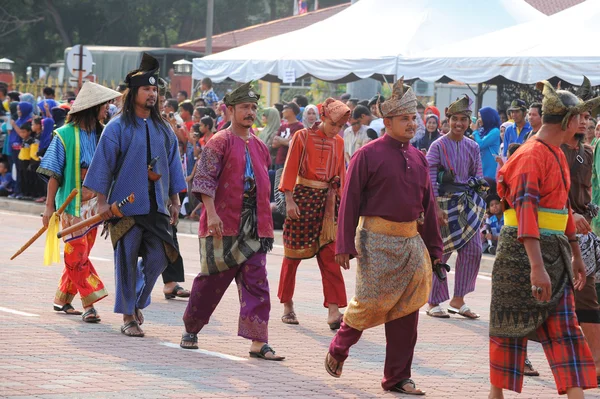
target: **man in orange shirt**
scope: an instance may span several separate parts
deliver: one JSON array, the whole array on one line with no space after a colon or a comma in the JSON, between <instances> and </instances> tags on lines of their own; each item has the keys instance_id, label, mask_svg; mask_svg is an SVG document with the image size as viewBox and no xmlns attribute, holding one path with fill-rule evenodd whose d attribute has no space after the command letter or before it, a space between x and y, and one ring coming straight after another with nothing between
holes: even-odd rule
<instances>
[{"instance_id":1,"label":"man in orange shirt","mask_svg":"<svg viewBox=\"0 0 600 399\"><path fill-rule=\"evenodd\" d=\"M339 329L342 315L338 308L347 306L347 301L344 282L340 267L335 260L335 241L337 226L337 214L341 191L345 179L344 140L337 134L350 117L350 109L342 102L329 98L321 106L321 123L314 127L298 131L291 141L280 184L278 189L285 193L287 216L284 226L283 238L284 242L284 258L281 271L278 296L284 307L283 322L287 324L298 324L292 300L295 286L296 272L301 260L311 258L316 255L323 281L324 305L329 310L328 321L329 327L333 330Z\"/></svg>"}]
</instances>

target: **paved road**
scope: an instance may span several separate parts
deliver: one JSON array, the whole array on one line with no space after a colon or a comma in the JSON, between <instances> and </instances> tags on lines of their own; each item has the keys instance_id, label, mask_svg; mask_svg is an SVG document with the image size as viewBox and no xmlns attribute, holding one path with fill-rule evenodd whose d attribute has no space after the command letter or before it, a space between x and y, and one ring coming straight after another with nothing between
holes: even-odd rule
<instances>
[{"instance_id":1,"label":"paved road","mask_svg":"<svg viewBox=\"0 0 600 399\"><path fill-rule=\"evenodd\" d=\"M120 334L121 317L111 312L114 299L111 295L97 305L103 321L98 325L85 324L78 318L53 312L51 304L62 266L42 267L43 239L11 263L8 258L39 228L39 216L0 211L0 238L3 249L0 263L3 277L0 304L0 397L73 398L249 398L356 398L397 397L380 389L385 347L384 331L381 327L366 331L362 339L352 350L341 379L333 379L323 369L323 359L333 334L326 325L326 311L322 307L322 292L318 268L314 260L305 261L299 270L296 297L299 326L284 325L278 320L283 310L275 295L283 252L280 243L268 258L273 307L269 341L279 353L288 357L283 363L269 363L247 357L249 342L236 336L238 303L235 287L230 287L208 326L201 333L198 352L178 348L182 326L181 317L186 305L186 300L166 301L162 295L160 283L155 289L152 304L145 312L145 339L129 338ZM483 316L477 322L455 317L444 321L432 319L422 314L412 376L431 398L486 398L488 389L487 337L490 285L489 277L480 275L476 292L468 297L470 305ZM530 344L530 357L543 375L539 378L527 378L522 396L507 394L506 398L556 398L554 382L539 345ZM114 292L112 253L109 241L99 240L92 252L92 259L110 293ZM183 284L188 288L199 267L198 242L192 234L179 237L189 279ZM345 275L349 297L354 292L354 267ZM588 391L587 397L600 397L600 391Z\"/></svg>"}]
</instances>

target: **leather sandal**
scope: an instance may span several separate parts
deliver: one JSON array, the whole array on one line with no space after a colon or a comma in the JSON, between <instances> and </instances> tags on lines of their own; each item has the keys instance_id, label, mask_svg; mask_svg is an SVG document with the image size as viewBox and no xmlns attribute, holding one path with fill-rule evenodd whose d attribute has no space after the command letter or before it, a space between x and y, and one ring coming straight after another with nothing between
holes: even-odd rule
<instances>
[{"instance_id":1,"label":"leather sandal","mask_svg":"<svg viewBox=\"0 0 600 399\"><path fill-rule=\"evenodd\" d=\"M181 341L180 343L180 347L184 349L198 349L198 339L197 334L184 332L182 335ZM184 345L184 343L191 343L194 345Z\"/></svg>"},{"instance_id":2,"label":"leather sandal","mask_svg":"<svg viewBox=\"0 0 600 399\"><path fill-rule=\"evenodd\" d=\"M69 303L62 305L53 304L53 307L54 311L59 312L63 312L68 315L82 315L82 312L80 311L75 310L73 306Z\"/></svg>"},{"instance_id":3,"label":"leather sandal","mask_svg":"<svg viewBox=\"0 0 600 399\"><path fill-rule=\"evenodd\" d=\"M101 321L101 319L98 315L96 309L92 307L93 308L88 309L82 316L82 320L85 322L90 323L97 323Z\"/></svg>"}]
</instances>

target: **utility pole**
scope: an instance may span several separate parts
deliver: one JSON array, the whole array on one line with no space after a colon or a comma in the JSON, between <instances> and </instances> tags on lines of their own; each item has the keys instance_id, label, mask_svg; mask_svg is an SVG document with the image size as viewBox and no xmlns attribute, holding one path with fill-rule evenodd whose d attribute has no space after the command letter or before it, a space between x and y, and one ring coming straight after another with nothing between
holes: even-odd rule
<instances>
[{"instance_id":1,"label":"utility pole","mask_svg":"<svg viewBox=\"0 0 600 399\"><path fill-rule=\"evenodd\" d=\"M206 37L205 56L212 54L212 39L213 31L214 9L214 0L207 0L207 9L206 32Z\"/></svg>"}]
</instances>

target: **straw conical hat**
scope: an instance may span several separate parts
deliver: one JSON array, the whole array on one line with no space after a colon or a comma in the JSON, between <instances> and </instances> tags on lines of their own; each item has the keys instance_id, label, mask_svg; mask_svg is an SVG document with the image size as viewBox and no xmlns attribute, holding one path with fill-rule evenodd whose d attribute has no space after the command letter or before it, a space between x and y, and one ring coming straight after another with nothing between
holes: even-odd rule
<instances>
[{"instance_id":1,"label":"straw conical hat","mask_svg":"<svg viewBox=\"0 0 600 399\"><path fill-rule=\"evenodd\" d=\"M121 93L92 82L85 82L72 105L69 114L71 114L85 110L106 102L121 96Z\"/></svg>"}]
</instances>

